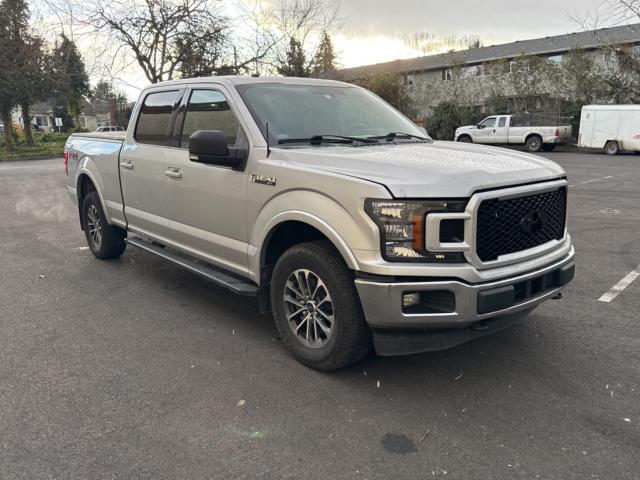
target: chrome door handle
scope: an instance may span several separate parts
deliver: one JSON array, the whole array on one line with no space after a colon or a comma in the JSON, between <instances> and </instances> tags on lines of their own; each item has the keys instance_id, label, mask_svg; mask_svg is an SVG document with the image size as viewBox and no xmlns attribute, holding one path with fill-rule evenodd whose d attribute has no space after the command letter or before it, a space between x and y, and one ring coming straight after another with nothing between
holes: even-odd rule
<instances>
[{"instance_id":1,"label":"chrome door handle","mask_svg":"<svg viewBox=\"0 0 640 480\"><path fill-rule=\"evenodd\" d=\"M131 170L134 169L134 165L130 162L123 162L119 165L123 168Z\"/></svg>"},{"instance_id":2,"label":"chrome door handle","mask_svg":"<svg viewBox=\"0 0 640 480\"><path fill-rule=\"evenodd\" d=\"M176 179L181 179L182 177L182 172L176 169L170 169L165 171L165 175L168 177Z\"/></svg>"}]
</instances>

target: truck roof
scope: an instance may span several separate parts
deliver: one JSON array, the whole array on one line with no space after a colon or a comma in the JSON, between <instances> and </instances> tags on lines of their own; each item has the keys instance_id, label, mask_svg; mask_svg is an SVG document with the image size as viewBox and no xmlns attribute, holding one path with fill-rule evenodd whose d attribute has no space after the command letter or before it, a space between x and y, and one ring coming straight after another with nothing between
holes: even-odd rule
<instances>
[{"instance_id":1,"label":"truck roof","mask_svg":"<svg viewBox=\"0 0 640 480\"><path fill-rule=\"evenodd\" d=\"M333 80L318 79L312 78L286 77L267 76L263 77L239 76L214 76L210 77L206 77L186 79L173 80L150 85L146 88L154 87L160 85L182 85L196 83L205 83L209 81L213 83L220 83L230 85L259 84L270 84L277 83L293 85L315 85L336 86L349 87L353 85Z\"/></svg>"},{"instance_id":2,"label":"truck roof","mask_svg":"<svg viewBox=\"0 0 640 480\"><path fill-rule=\"evenodd\" d=\"M588 105L583 107L583 110L640 110L640 105Z\"/></svg>"}]
</instances>

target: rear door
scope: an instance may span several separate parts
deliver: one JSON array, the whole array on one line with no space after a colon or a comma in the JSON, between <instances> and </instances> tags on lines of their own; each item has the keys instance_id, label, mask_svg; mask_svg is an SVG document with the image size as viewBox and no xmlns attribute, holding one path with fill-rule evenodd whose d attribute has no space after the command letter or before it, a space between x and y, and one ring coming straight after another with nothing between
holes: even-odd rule
<instances>
[{"instance_id":1,"label":"rear door","mask_svg":"<svg viewBox=\"0 0 640 480\"><path fill-rule=\"evenodd\" d=\"M151 91L141 100L135 123L129 131L119 159L121 176L121 182L125 206L125 213L129 227L133 231L160 239L165 238L168 232L168 215L166 201L166 153L171 143L171 134L178 106L183 93L181 89Z\"/></svg>"},{"instance_id":2,"label":"rear door","mask_svg":"<svg viewBox=\"0 0 640 480\"><path fill-rule=\"evenodd\" d=\"M198 130L218 130L225 134L229 146L248 146L247 131L225 87L210 84L194 85L185 92L180 114L176 124L173 147L167 153L166 162L167 174L166 178L170 239L176 246L194 255L225 268L241 273L248 272L246 208L247 175L243 172L220 166L194 162L189 159L188 145L189 137Z\"/></svg>"},{"instance_id":3,"label":"rear door","mask_svg":"<svg viewBox=\"0 0 640 480\"><path fill-rule=\"evenodd\" d=\"M508 143L509 119L509 117L505 116L499 116L497 122L495 132L495 143L500 144L504 144Z\"/></svg>"}]
</instances>

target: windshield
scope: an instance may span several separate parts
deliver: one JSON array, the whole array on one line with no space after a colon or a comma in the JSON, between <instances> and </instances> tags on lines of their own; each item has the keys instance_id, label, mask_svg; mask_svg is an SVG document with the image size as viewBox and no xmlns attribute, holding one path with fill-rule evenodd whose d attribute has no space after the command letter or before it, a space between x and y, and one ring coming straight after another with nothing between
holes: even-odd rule
<instances>
[{"instance_id":1,"label":"windshield","mask_svg":"<svg viewBox=\"0 0 640 480\"><path fill-rule=\"evenodd\" d=\"M238 90L264 135L267 122L269 126L269 140L272 145L293 143L297 140L311 139L315 137L334 137L338 136L363 138L370 137L386 137L390 134L399 133L424 139L427 135L401 114L376 96L365 90L349 86L324 86L273 84L238 85Z\"/></svg>"}]
</instances>

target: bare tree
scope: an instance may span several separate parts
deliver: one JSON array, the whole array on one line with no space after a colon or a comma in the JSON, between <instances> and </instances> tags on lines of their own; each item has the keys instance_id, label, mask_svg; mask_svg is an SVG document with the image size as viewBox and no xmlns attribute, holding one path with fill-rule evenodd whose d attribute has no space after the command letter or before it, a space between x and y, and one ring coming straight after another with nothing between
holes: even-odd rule
<instances>
[{"instance_id":1,"label":"bare tree","mask_svg":"<svg viewBox=\"0 0 640 480\"><path fill-rule=\"evenodd\" d=\"M478 48L482 46L482 42L479 37L471 35L459 37L453 35L445 37L440 37L430 32L418 32L403 36L404 43L410 48L419 52L424 56L431 54L449 52L447 51L464 50L474 48Z\"/></svg>"}]
</instances>

